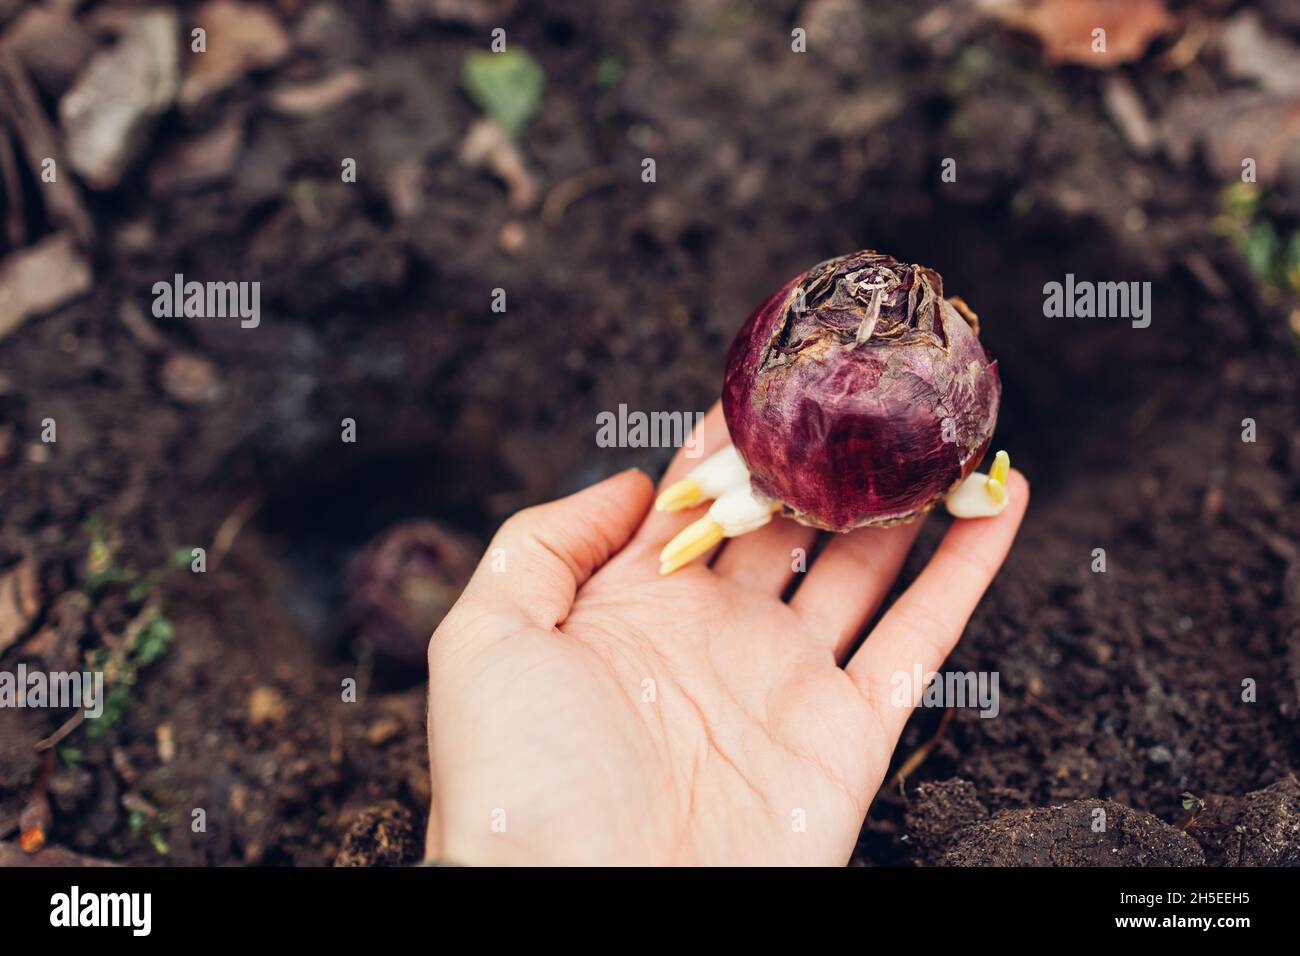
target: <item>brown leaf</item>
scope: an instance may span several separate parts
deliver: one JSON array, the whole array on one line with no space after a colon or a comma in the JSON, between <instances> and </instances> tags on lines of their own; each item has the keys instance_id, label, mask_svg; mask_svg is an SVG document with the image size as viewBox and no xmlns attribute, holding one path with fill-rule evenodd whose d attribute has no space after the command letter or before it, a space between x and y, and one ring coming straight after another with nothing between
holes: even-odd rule
<instances>
[{"instance_id":1,"label":"brown leaf","mask_svg":"<svg viewBox=\"0 0 1300 956\"><path fill-rule=\"evenodd\" d=\"M1256 11L1247 10L1232 18L1225 27L1220 39L1225 68L1232 76L1254 81L1265 90L1284 96L1300 96L1300 71L1296 68L1300 60L1300 48L1266 27Z\"/></svg>"},{"instance_id":2,"label":"brown leaf","mask_svg":"<svg viewBox=\"0 0 1300 956\"><path fill-rule=\"evenodd\" d=\"M992 17L1014 28L1031 33L1043 44L1045 60L1051 64L1075 64L1103 70L1141 59L1152 41L1173 31L1178 22L1167 12L1163 0L981 0L981 6ZM1105 31L1105 52L1094 52L1094 32L1097 28Z\"/></svg>"},{"instance_id":3,"label":"brown leaf","mask_svg":"<svg viewBox=\"0 0 1300 956\"><path fill-rule=\"evenodd\" d=\"M289 37L274 14L260 6L228 0L215 0L202 6L196 14L195 23L206 31L206 52L188 52L186 74L179 96L182 107L188 110L198 106L235 83L247 73L270 68L279 63L290 51Z\"/></svg>"},{"instance_id":4,"label":"brown leaf","mask_svg":"<svg viewBox=\"0 0 1300 956\"><path fill-rule=\"evenodd\" d=\"M0 575L0 652L4 651L25 632L38 612L40 604L35 569L31 562L25 561Z\"/></svg>"},{"instance_id":5,"label":"brown leaf","mask_svg":"<svg viewBox=\"0 0 1300 956\"><path fill-rule=\"evenodd\" d=\"M87 293L93 287L93 278L89 264L69 235L56 235L11 255L0 262L0 341L29 318L49 312Z\"/></svg>"},{"instance_id":6,"label":"brown leaf","mask_svg":"<svg viewBox=\"0 0 1300 956\"><path fill-rule=\"evenodd\" d=\"M1263 184L1275 184L1300 170L1300 97L1283 97L1255 90L1237 89L1214 96L1188 94L1167 105L1159 127L1159 138L1166 152L1178 167L1188 165L1199 150L1212 173L1226 180L1240 177L1243 157L1255 159L1257 180Z\"/></svg>"},{"instance_id":7,"label":"brown leaf","mask_svg":"<svg viewBox=\"0 0 1300 956\"><path fill-rule=\"evenodd\" d=\"M170 8L161 7L142 12L128 22L117 44L92 56L71 89L59 101L59 114L68 161L87 186L104 191L116 187L128 168L145 149L158 118L173 104L179 79L178 18Z\"/></svg>"}]
</instances>

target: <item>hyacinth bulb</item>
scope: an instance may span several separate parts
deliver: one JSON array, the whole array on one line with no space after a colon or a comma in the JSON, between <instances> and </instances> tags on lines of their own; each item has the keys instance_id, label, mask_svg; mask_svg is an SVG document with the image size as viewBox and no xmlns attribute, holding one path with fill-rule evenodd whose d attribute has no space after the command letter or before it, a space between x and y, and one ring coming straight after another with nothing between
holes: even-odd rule
<instances>
[{"instance_id":1,"label":"hyacinth bulb","mask_svg":"<svg viewBox=\"0 0 1300 956\"><path fill-rule=\"evenodd\" d=\"M379 659L402 667L421 668L425 664L429 639L466 585L475 568L479 548L477 543L432 521L409 521L393 526L367 545L352 561L345 579L345 617L350 630L371 646Z\"/></svg>"},{"instance_id":2,"label":"hyacinth bulb","mask_svg":"<svg viewBox=\"0 0 1300 956\"><path fill-rule=\"evenodd\" d=\"M721 540L755 531L779 512L809 526L836 532L909 521L943 501L955 518L991 518L1007 508L1010 457L999 450L987 475L975 471L990 444L1001 396L997 367L980 344L978 318L958 297L944 298L942 278L932 270L868 250L823 262L789 282L751 314L728 353L722 403L732 441L664 490L655 503L659 511L677 511L713 500L708 512L675 535L660 552L660 574L670 574L710 552Z\"/></svg>"},{"instance_id":3,"label":"hyacinth bulb","mask_svg":"<svg viewBox=\"0 0 1300 956\"><path fill-rule=\"evenodd\" d=\"M999 372L979 341L977 316L958 298L945 299L942 278L933 270L872 251L863 251L825 261L790 281L753 312L729 350L722 397L725 416L735 450L748 472L754 498L806 525L841 532L864 526L900 523L924 513L952 493L979 464L988 447L996 422L1000 396Z\"/></svg>"}]
</instances>

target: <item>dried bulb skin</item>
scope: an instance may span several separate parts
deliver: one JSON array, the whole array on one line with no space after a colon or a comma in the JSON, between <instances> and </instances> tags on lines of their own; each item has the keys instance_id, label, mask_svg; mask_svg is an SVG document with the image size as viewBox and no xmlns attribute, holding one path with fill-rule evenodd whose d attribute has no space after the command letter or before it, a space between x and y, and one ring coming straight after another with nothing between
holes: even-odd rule
<instances>
[{"instance_id":1,"label":"dried bulb skin","mask_svg":"<svg viewBox=\"0 0 1300 956\"><path fill-rule=\"evenodd\" d=\"M934 506L981 461L995 427L1000 397L998 370L979 341L977 319L959 299L945 300L939 274L869 250L822 262L790 282L760 306L743 326L728 354L722 401L731 438L750 472L754 491L783 503L787 515L807 525L835 531L907 521Z\"/></svg>"}]
</instances>

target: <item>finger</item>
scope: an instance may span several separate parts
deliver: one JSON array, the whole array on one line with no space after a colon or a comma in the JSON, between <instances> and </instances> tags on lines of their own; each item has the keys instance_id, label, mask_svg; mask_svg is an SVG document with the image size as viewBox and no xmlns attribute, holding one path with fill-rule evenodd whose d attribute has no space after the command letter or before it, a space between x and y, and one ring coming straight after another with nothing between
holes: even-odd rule
<instances>
[{"instance_id":1,"label":"finger","mask_svg":"<svg viewBox=\"0 0 1300 956\"><path fill-rule=\"evenodd\" d=\"M974 610L1005 559L1020 526L1029 499L1029 485L1022 474L1012 470L1007 485L1010 502L1002 514L992 518L957 520L949 529L926 568L885 615L845 669L869 701L876 701L879 715L892 741L899 735L911 711L915 695L903 706L889 706L891 684L896 674L912 675L917 667L924 676L938 669L956 644ZM923 688L914 688L916 696Z\"/></svg>"},{"instance_id":2,"label":"finger","mask_svg":"<svg viewBox=\"0 0 1300 956\"><path fill-rule=\"evenodd\" d=\"M852 648L858 636L879 608L897 576L923 523L918 520L907 524L881 528L865 528L834 536L812 566L790 601L791 606L806 623L809 631L842 661Z\"/></svg>"},{"instance_id":3,"label":"finger","mask_svg":"<svg viewBox=\"0 0 1300 956\"><path fill-rule=\"evenodd\" d=\"M649 477L635 469L618 474L565 498L519 511L502 525L466 589L464 598L481 606L506 606L538 625L549 629L566 619L578 588L603 564L627 543L651 504L653 491Z\"/></svg>"},{"instance_id":4,"label":"finger","mask_svg":"<svg viewBox=\"0 0 1300 956\"><path fill-rule=\"evenodd\" d=\"M710 409L699 422L686 443L674 456L659 484L660 491L682 478L710 455L726 446L730 441L720 401ZM675 534L701 515L709 503L705 502L699 506L672 513L653 512L647 517L637 534L637 545L657 553ZM707 557L694 562L701 566L707 566Z\"/></svg>"},{"instance_id":5,"label":"finger","mask_svg":"<svg viewBox=\"0 0 1300 956\"><path fill-rule=\"evenodd\" d=\"M727 541L712 566L713 571L751 589L779 597L794 577L797 567L807 567L807 554L815 539L816 531L785 518L776 517L768 524L753 532Z\"/></svg>"}]
</instances>

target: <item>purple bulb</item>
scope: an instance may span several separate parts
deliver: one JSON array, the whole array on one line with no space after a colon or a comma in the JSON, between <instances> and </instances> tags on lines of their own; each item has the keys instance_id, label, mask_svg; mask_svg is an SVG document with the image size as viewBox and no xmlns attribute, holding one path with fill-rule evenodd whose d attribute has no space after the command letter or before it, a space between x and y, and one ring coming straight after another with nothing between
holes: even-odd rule
<instances>
[{"instance_id":1,"label":"purple bulb","mask_svg":"<svg viewBox=\"0 0 1300 956\"><path fill-rule=\"evenodd\" d=\"M723 392L723 407L731 438L750 472L754 491L784 503L786 514L804 524L835 531L908 521L933 507L981 462L995 428L1000 396L998 369L978 340L978 317L958 298L944 299L942 278L932 270L868 250L825 261L790 281L752 314L729 349Z\"/></svg>"}]
</instances>

